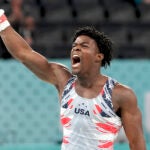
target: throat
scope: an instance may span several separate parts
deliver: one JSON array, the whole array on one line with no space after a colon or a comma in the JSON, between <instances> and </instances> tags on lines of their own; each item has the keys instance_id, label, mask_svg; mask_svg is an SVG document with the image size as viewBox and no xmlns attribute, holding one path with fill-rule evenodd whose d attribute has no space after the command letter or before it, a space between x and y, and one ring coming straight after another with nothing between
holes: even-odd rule
<instances>
[{"instance_id":1,"label":"throat","mask_svg":"<svg viewBox=\"0 0 150 150\"><path fill-rule=\"evenodd\" d=\"M75 90L77 94L81 97L89 99L91 99L95 97L96 97L99 92L98 90L97 92L98 89L94 83L90 82L89 82L86 80L83 81L82 79L82 82L78 81L75 83Z\"/></svg>"},{"instance_id":2,"label":"throat","mask_svg":"<svg viewBox=\"0 0 150 150\"><path fill-rule=\"evenodd\" d=\"M98 96L99 94L100 88L99 90L100 87L97 88L93 86L86 87L88 86L85 87L84 85L84 87L80 85L76 85L78 86L75 86L75 90L77 94L81 97L88 99L92 99Z\"/></svg>"},{"instance_id":3,"label":"throat","mask_svg":"<svg viewBox=\"0 0 150 150\"><path fill-rule=\"evenodd\" d=\"M76 93L80 96L85 98L90 99L94 98L98 96L100 92L103 88L107 80L107 78L105 77L102 78L101 74L98 78L94 78L93 80L85 79L85 78L81 80L81 78L77 79L75 83L75 87Z\"/></svg>"},{"instance_id":4,"label":"throat","mask_svg":"<svg viewBox=\"0 0 150 150\"><path fill-rule=\"evenodd\" d=\"M86 76L82 77L84 76L78 76L77 81L76 80L77 85L81 85L79 86L86 88L91 88L97 85L100 80L100 76L102 75L93 76L89 77L91 76L87 75Z\"/></svg>"},{"instance_id":5,"label":"throat","mask_svg":"<svg viewBox=\"0 0 150 150\"><path fill-rule=\"evenodd\" d=\"M82 80L80 81L81 80L77 81L77 83L80 87L87 88L87 89L90 88L91 89L94 85L95 84L91 81L87 80Z\"/></svg>"}]
</instances>

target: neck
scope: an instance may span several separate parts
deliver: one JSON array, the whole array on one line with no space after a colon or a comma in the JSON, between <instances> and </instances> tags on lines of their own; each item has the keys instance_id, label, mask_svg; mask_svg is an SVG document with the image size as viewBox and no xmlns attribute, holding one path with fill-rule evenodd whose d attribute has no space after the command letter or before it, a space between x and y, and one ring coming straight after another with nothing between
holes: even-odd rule
<instances>
[{"instance_id":1,"label":"neck","mask_svg":"<svg viewBox=\"0 0 150 150\"><path fill-rule=\"evenodd\" d=\"M99 73L91 76L88 74L87 74L84 76L77 76L77 83L82 86L84 87L88 87L89 88L93 86L97 81L97 80L101 78L103 76Z\"/></svg>"}]
</instances>

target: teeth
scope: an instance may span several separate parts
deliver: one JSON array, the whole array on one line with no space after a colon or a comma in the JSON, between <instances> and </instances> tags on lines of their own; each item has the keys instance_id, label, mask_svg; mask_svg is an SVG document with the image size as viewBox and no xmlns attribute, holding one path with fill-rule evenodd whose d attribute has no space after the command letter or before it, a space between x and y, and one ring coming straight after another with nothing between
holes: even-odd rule
<instances>
[{"instance_id":1,"label":"teeth","mask_svg":"<svg viewBox=\"0 0 150 150\"><path fill-rule=\"evenodd\" d=\"M77 55L73 55L73 57L80 57Z\"/></svg>"},{"instance_id":2,"label":"teeth","mask_svg":"<svg viewBox=\"0 0 150 150\"><path fill-rule=\"evenodd\" d=\"M77 64L80 63L80 59L79 55L75 54L72 56L73 60L72 59L73 64Z\"/></svg>"}]
</instances>

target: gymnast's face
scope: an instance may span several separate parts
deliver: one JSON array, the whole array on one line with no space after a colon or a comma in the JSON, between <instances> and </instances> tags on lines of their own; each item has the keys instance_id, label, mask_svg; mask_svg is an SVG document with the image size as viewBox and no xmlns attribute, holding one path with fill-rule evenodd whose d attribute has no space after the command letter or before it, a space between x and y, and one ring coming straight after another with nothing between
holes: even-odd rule
<instances>
[{"instance_id":1,"label":"gymnast's face","mask_svg":"<svg viewBox=\"0 0 150 150\"><path fill-rule=\"evenodd\" d=\"M72 45L71 56L72 73L76 75L81 75L90 72L93 67L95 67L96 64L97 66L97 58L99 57L98 55L100 54L99 51L97 44L94 39L93 39L88 36L84 35L81 35L76 38Z\"/></svg>"}]
</instances>

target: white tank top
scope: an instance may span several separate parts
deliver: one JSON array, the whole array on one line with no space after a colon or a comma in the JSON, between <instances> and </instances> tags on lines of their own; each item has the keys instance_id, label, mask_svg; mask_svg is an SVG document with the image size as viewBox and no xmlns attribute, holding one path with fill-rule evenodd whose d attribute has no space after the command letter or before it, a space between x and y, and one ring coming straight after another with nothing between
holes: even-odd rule
<instances>
[{"instance_id":1,"label":"white tank top","mask_svg":"<svg viewBox=\"0 0 150 150\"><path fill-rule=\"evenodd\" d=\"M116 115L117 114L113 111L113 107L111 99L112 95L112 90L116 83L116 81L109 77L103 88L100 92L98 96L95 98L90 99L84 98L78 95L75 90L75 83L76 77L71 77L71 78L68 82L64 90L61 103L61 122L63 126L63 140L61 148L61 150L113 150L114 141L122 125L120 117Z\"/></svg>"}]
</instances>

